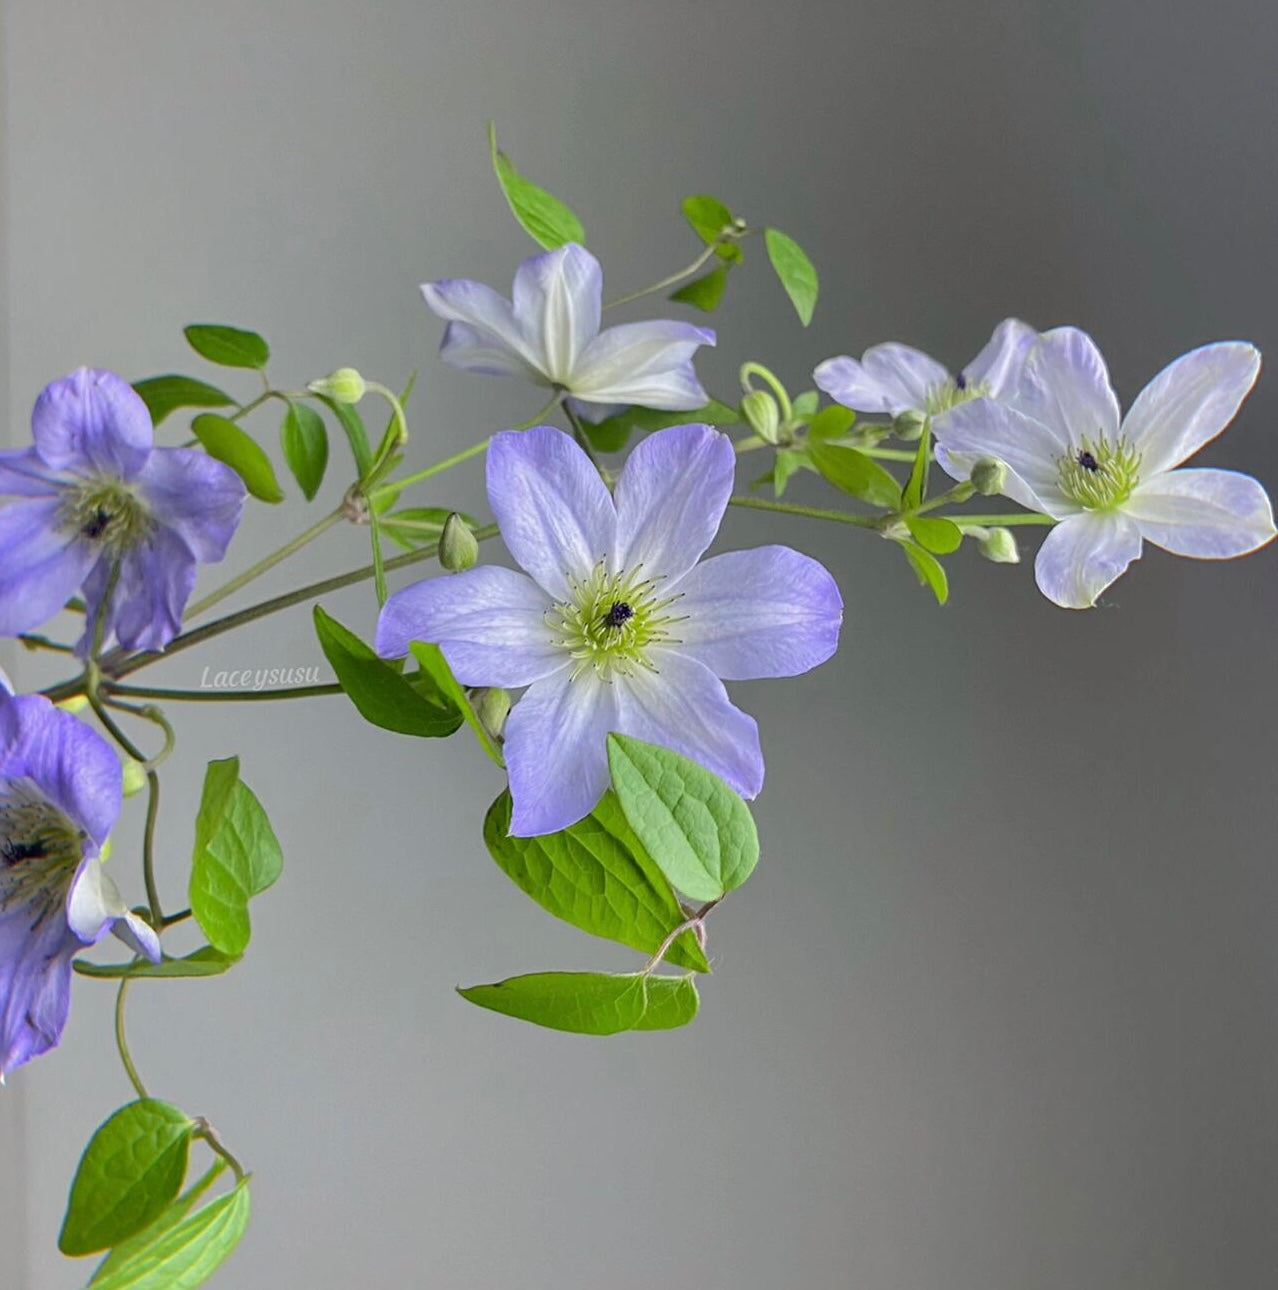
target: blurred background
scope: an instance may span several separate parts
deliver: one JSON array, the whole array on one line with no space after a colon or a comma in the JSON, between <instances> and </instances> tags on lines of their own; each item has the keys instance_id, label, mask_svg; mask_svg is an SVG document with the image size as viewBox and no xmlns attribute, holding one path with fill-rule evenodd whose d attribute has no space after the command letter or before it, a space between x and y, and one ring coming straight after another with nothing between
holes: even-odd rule
<instances>
[{"instance_id":1,"label":"blurred background","mask_svg":"<svg viewBox=\"0 0 1278 1290\"><path fill-rule=\"evenodd\" d=\"M769 779L757 811L765 858L751 884L714 916L702 1015L688 1031L591 1039L540 1031L465 1005L452 987L548 968L632 969L636 956L551 921L486 856L479 824L501 781L472 743L404 740L364 725L345 701L184 708L160 817L162 888L178 907L204 762L237 752L286 849L285 878L253 907L256 938L243 965L217 981L142 986L130 1004L134 1053L153 1091L211 1119L255 1172L253 1226L216 1286L439 1287L953 1290L1269 1290L1278 1260L1278 879L1273 860L1278 550L1217 566L1150 551L1091 613L1057 611L1033 587L1031 534L1021 567L951 559L952 603L939 609L886 542L806 521L732 513L718 549L787 541L827 562L848 603L842 653L811 676L733 688L762 724ZM822 272L822 303L803 331L753 242L716 319L720 347L698 362L709 389L732 399L738 363L758 358L799 391L819 360L888 339L909 340L959 368L1005 315L1085 326L1103 348L1125 405L1168 360L1207 340L1242 337L1278 354L1276 15L1271 5L1019 0L590 4L583 0L79 2L4 4L5 362L9 437L22 444L38 389L81 363L140 376L181 370L253 390L188 353L180 330L187 321L235 322L269 337L274 382L291 386L347 363L396 387L419 368L410 463L421 467L537 410L536 389L445 369L417 283L446 275L484 279L503 291L531 245L505 209L485 156L488 117L521 169L579 210L613 296L665 276L696 254L678 201L702 191L799 239ZM0 1284L16 1290L64 1290L89 1275L54 1249L67 1187L87 1136L130 1092L112 1050L109 985L80 980L63 1048L16 1074L0 1097ZM155 667L150 683L193 687L208 668L323 665L304 609ZM1278 487L1278 384L1271 372L1204 463L1239 467ZM263 594L366 562L365 533L341 528L259 585ZM295 488L283 508L255 505L217 582L310 522ZM481 469L472 465L419 501L484 512ZM322 603L368 635L376 606L367 584ZM117 840L117 871L135 900L136 802ZM310 519L341 497L344 444ZM24 655L23 685L55 679ZM625 316L680 314L656 299ZM277 452L275 416L252 423ZM800 500L830 497L804 479Z\"/></svg>"}]
</instances>

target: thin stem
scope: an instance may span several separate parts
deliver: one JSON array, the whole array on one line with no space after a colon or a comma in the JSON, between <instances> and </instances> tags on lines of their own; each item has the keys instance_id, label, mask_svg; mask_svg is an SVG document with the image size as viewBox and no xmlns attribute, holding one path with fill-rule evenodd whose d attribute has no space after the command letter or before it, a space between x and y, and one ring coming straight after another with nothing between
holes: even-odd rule
<instances>
[{"instance_id":1,"label":"thin stem","mask_svg":"<svg viewBox=\"0 0 1278 1290\"><path fill-rule=\"evenodd\" d=\"M238 1183L243 1182L246 1172L238 1160L222 1142L216 1132L206 1119L199 1117L194 1121L197 1127L193 1136L205 1142L213 1152L223 1159L231 1168Z\"/></svg>"},{"instance_id":2,"label":"thin stem","mask_svg":"<svg viewBox=\"0 0 1278 1290\"><path fill-rule=\"evenodd\" d=\"M396 496L406 488L447 470L486 451L490 440L486 438L478 443L444 460L408 476L392 480L372 490L370 499L390 492ZM548 406L547 411L561 397L557 395L555 400Z\"/></svg>"},{"instance_id":3,"label":"thin stem","mask_svg":"<svg viewBox=\"0 0 1278 1290\"><path fill-rule=\"evenodd\" d=\"M111 716L104 701L97 692L97 684L88 686L86 695L95 714L106 730L127 755L139 763L149 764L146 755L124 732Z\"/></svg>"},{"instance_id":4,"label":"thin stem","mask_svg":"<svg viewBox=\"0 0 1278 1290\"><path fill-rule=\"evenodd\" d=\"M957 484L946 492L921 503L910 512L917 515L926 513L947 504L960 504L969 500L975 491L974 486L969 482L965 481Z\"/></svg>"},{"instance_id":5,"label":"thin stem","mask_svg":"<svg viewBox=\"0 0 1278 1290\"><path fill-rule=\"evenodd\" d=\"M199 702L249 702L309 698L343 693L342 687L335 683L261 690L231 691L213 691L118 685L106 681L105 687L111 695L148 698L166 701Z\"/></svg>"},{"instance_id":6,"label":"thin stem","mask_svg":"<svg viewBox=\"0 0 1278 1290\"><path fill-rule=\"evenodd\" d=\"M167 930L168 928L188 920L193 917L193 912L190 908L186 908L171 915L166 915L162 921L163 928Z\"/></svg>"},{"instance_id":7,"label":"thin stem","mask_svg":"<svg viewBox=\"0 0 1278 1290\"><path fill-rule=\"evenodd\" d=\"M1053 517L1043 514L1027 512L1000 515L996 514L980 515L958 514L945 517L960 525L975 525L985 527L1003 527L1037 525L1050 526L1058 522Z\"/></svg>"},{"instance_id":8,"label":"thin stem","mask_svg":"<svg viewBox=\"0 0 1278 1290\"><path fill-rule=\"evenodd\" d=\"M128 713L159 727L164 737L164 742L161 751L149 759L144 759L144 763L148 769L153 769L165 761L176 746L176 733L161 709L151 704L139 706L124 702L109 695L103 697L103 702L107 707Z\"/></svg>"},{"instance_id":9,"label":"thin stem","mask_svg":"<svg viewBox=\"0 0 1278 1290\"><path fill-rule=\"evenodd\" d=\"M516 431L523 431L543 423L545 417L556 408L567 392L561 387L556 386L550 400L529 420L511 428Z\"/></svg>"},{"instance_id":10,"label":"thin stem","mask_svg":"<svg viewBox=\"0 0 1278 1290\"><path fill-rule=\"evenodd\" d=\"M834 521L872 530L877 530L883 527L884 517L855 515L849 513L742 496L734 496L729 499L729 504L745 508L797 515L809 518Z\"/></svg>"},{"instance_id":11,"label":"thin stem","mask_svg":"<svg viewBox=\"0 0 1278 1290\"><path fill-rule=\"evenodd\" d=\"M44 636L36 634L22 634L17 638L28 650L43 650L67 654L74 654L74 648L69 645L54 641Z\"/></svg>"},{"instance_id":12,"label":"thin stem","mask_svg":"<svg viewBox=\"0 0 1278 1290\"><path fill-rule=\"evenodd\" d=\"M598 459L587 437L582 420L566 403L563 410L567 419L572 427L575 439L578 445L585 453L601 477L606 481L608 477L604 468Z\"/></svg>"},{"instance_id":13,"label":"thin stem","mask_svg":"<svg viewBox=\"0 0 1278 1290\"><path fill-rule=\"evenodd\" d=\"M153 768L147 771L148 795L142 848L144 880L153 928L161 930L168 925L163 912L154 870L154 849L156 825L158 820L160 786L158 774Z\"/></svg>"},{"instance_id":14,"label":"thin stem","mask_svg":"<svg viewBox=\"0 0 1278 1290\"><path fill-rule=\"evenodd\" d=\"M693 262L683 269L649 286L608 302L602 307L605 309L611 309L666 289L677 284L699 271L716 253L719 241L707 246Z\"/></svg>"},{"instance_id":15,"label":"thin stem","mask_svg":"<svg viewBox=\"0 0 1278 1290\"><path fill-rule=\"evenodd\" d=\"M185 613L185 619L190 620L220 602L265 573L313 541L344 518L344 509L339 507L283 546L188 608Z\"/></svg>"},{"instance_id":16,"label":"thin stem","mask_svg":"<svg viewBox=\"0 0 1278 1290\"><path fill-rule=\"evenodd\" d=\"M115 1035L118 1052L127 1076L139 1099L147 1099L149 1095L141 1079L129 1049L125 1027L125 1005L130 979L126 977L121 980L115 1007Z\"/></svg>"},{"instance_id":17,"label":"thin stem","mask_svg":"<svg viewBox=\"0 0 1278 1290\"><path fill-rule=\"evenodd\" d=\"M651 974L661 963L676 940L686 931L695 929L701 926L705 917L719 904L723 896L706 903L682 923L675 927L665 938L641 971L641 975Z\"/></svg>"},{"instance_id":18,"label":"thin stem","mask_svg":"<svg viewBox=\"0 0 1278 1290\"><path fill-rule=\"evenodd\" d=\"M373 559L375 591L379 608L384 606L388 597L388 589L385 562L381 544L381 536L376 513L371 511L369 516L371 543Z\"/></svg>"},{"instance_id":19,"label":"thin stem","mask_svg":"<svg viewBox=\"0 0 1278 1290\"><path fill-rule=\"evenodd\" d=\"M282 392L267 388L262 394L241 407L228 418L232 421L238 421L271 399L277 398L289 403L288 396Z\"/></svg>"}]
</instances>

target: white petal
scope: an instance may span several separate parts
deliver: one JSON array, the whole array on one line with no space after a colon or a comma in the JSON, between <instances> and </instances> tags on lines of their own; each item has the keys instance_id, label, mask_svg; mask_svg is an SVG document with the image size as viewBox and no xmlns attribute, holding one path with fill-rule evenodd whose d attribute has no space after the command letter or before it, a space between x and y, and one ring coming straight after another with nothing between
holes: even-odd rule
<instances>
[{"instance_id":1,"label":"white petal","mask_svg":"<svg viewBox=\"0 0 1278 1290\"><path fill-rule=\"evenodd\" d=\"M579 357L599 331L602 299L602 271L596 258L579 245L569 244L524 261L516 272L513 290L513 315L523 334L544 357L544 373L553 383L568 385Z\"/></svg>"},{"instance_id":2,"label":"white petal","mask_svg":"<svg viewBox=\"0 0 1278 1290\"><path fill-rule=\"evenodd\" d=\"M72 932L86 944L95 944L110 926L115 935L136 953L155 962L160 961L161 953L158 936L152 927L129 909L113 879L106 873L99 858L92 856L84 861L68 895L67 904L67 922Z\"/></svg>"},{"instance_id":3,"label":"white petal","mask_svg":"<svg viewBox=\"0 0 1278 1290\"><path fill-rule=\"evenodd\" d=\"M998 399L1010 396L1019 383L1030 348L1038 338L1039 333L1032 327L1018 319L1010 318L1000 323L985 346L964 370L963 374L969 385L979 385L989 397Z\"/></svg>"},{"instance_id":4,"label":"white petal","mask_svg":"<svg viewBox=\"0 0 1278 1290\"><path fill-rule=\"evenodd\" d=\"M1036 561L1036 581L1044 595L1061 607L1078 609L1091 607L1098 596L1122 574L1132 561L1140 557L1142 544L1140 530L1134 522L1121 513L1111 512L1084 512L1068 517L1051 530L1040 548Z\"/></svg>"},{"instance_id":5,"label":"white petal","mask_svg":"<svg viewBox=\"0 0 1278 1290\"><path fill-rule=\"evenodd\" d=\"M1092 339L1077 328L1063 327L1046 332L1031 346L1014 397L1014 407L1050 427L1067 446L1080 444L1085 439L1095 443L1099 437L1113 442L1119 429L1119 407L1103 358Z\"/></svg>"},{"instance_id":6,"label":"white petal","mask_svg":"<svg viewBox=\"0 0 1278 1290\"><path fill-rule=\"evenodd\" d=\"M1255 550L1276 536L1271 502L1262 486L1252 477L1236 472L1212 469L1182 469L1161 474L1144 481L1124 506L1124 512L1135 521L1145 539L1177 555L1208 559L1232 558Z\"/></svg>"},{"instance_id":7,"label":"white petal","mask_svg":"<svg viewBox=\"0 0 1278 1290\"><path fill-rule=\"evenodd\" d=\"M470 366L469 356L475 354L476 370L485 370L485 364L503 372L510 370L543 371L544 360L540 352L529 344L514 316L511 303L485 284L465 279L450 279L421 285L427 305L439 316L461 326L446 330L440 356L460 367Z\"/></svg>"},{"instance_id":8,"label":"white petal","mask_svg":"<svg viewBox=\"0 0 1278 1290\"><path fill-rule=\"evenodd\" d=\"M1229 424L1260 373L1260 353L1254 346L1241 342L1222 342L1201 347L1176 359L1147 385L1130 408L1122 432L1142 455L1141 470L1145 478L1174 468L1217 435Z\"/></svg>"},{"instance_id":9,"label":"white petal","mask_svg":"<svg viewBox=\"0 0 1278 1290\"><path fill-rule=\"evenodd\" d=\"M581 354L568 385L574 396L592 403L634 405L663 410L694 410L708 403L708 397L696 375L692 360L697 348L716 344L715 332L682 321L658 320L617 325L600 333Z\"/></svg>"},{"instance_id":10,"label":"white petal","mask_svg":"<svg viewBox=\"0 0 1278 1290\"><path fill-rule=\"evenodd\" d=\"M909 411L926 411L931 391L949 381L949 372L929 356L914 348L894 341L869 348L860 361L847 357L832 358L815 368L814 380L818 387L839 403L864 413L897 415Z\"/></svg>"}]
</instances>

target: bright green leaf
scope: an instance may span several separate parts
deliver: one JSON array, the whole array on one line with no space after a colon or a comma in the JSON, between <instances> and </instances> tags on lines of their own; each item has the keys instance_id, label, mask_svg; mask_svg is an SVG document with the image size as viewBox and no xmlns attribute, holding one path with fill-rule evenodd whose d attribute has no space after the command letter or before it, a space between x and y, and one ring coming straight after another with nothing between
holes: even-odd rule
<instances>
[{"instance_id":1,"label":"bright green leaf","mask_svg":"<svg viewBox=\"0 0 1278 1290\"><path fill-rule=\"evenodd\" d=\"M700 1003L692 978L635 974L621 975L569 972L551 972L514 977L502 982L459 989L462 997L481 1007L555 1030L596 1035L608 1035L636 1029L669 1029L689 1023L695 1016Z\"/></svg>"},{"instance_id":2,"label":"bright green leaf","mask_svg":"<svg viewBox=\"0 0 1278 1290\"><path fill-rule=\"evenodd\" d=\"M809 440L818 442L841 438L850 432L855 420L855 414L852 410L836 404L830 404L812 417L808 433Z\"/></svg>"},{"instance_id":3,"label":"bright green leaf","mask_svg":"<svg viewBox=\"0 0 1278 1290\"><path fill-rule=\"evenodd\" d=\"M322 483L328 460L329 450L327 429L321 416L307 405L289 403L281 427L281 445L284 458L308 502L314 498Z\"/></svg>"},{"instance_id":4,"label":"bright green leaf","mask_svg":"<svg viewBox=\"0 0 1278 1290\"><path fill-rule=\"evenodd\" d=\"M551 914L587 932L652 955L671 932L686 918L666 879L649 858L626 821L612 793L608 793L587 817L559 833L533 837L510 837L511 795L505 790L491 806L484 823L484 837L490 853L501 869L526 893ZM683 933L670 947L666 960L704 973L710 969L692 931Z\"/></svg>"},{"instance_id":5,"label":"bright green leaf","mask_svg":"<svg viewBox=\"0 0 1278 1290\"><path fill-rule=\"evenodd\" d=\"M810 390L797 395L792 401L792 408L794 416L805 424L809 423L815 416L818 410L820 397L818 391Z\"/></svg>"},{"instance_id":6,"label":"bright green leaf","mask_svg":"<svg viewBox=\"0 0 1278 1290\"><path fill-rule=\"evenodd\" d=\"M343 689L363 717L372 724L398 733L428 738L448 737L462 725L462 712L444 693L424 694L409 681L394 664L377 656L374 650L317 605L314 610L315 629L322 649Z\"/></svg>"},{"instance_id":7,"label":"bright green leaf","mask_svg":"<svg viewBox=\"0 0 1278 1290\"><path fill-rule=\"evenodd\" d=\"M791 449L777 449L770 481L773 485L774 495L779 498L783 495L789 480L797 471L811 465L804 453Z\"/></svg>"},{"instance_id":8,"label":"bright green leaf","mask_svg":"<svg viewBox=\"0 0 1278 1290\"><path fill-rule=\"evenodd\" d=\"M570 208L548 192L523 177L510 160L498 147L495 125L489 122L490 154L494 171L511 210L526 232L545 249L552 250L568 243L585 244L585 232L580 220Z\"/></svg>"},{"instance_id":9,"label":"bright green leaf","mask_svg":"<svg viewBox=\"0 0 1278 1290\"><path fill-rule=\"evenodd\" d=\"M688 283L671 294L669 298L674 301L691 305L706 312L713 312L721 301L727 283L728 271L727 266L721 265L708 273Z\"/></svg>"},{"instance_id":10,"label":"bright green leaf","mask_svg":"<svg viewBox=\"0 0 1278 1290\"><path fill-rule=\"evenodd\" d=\"M133 388L147 405L154 426L158 426L172 411L182 408L212 408L230 406L236 402L233 398L217 388L196 379L174 374L145 379L134 383Z\"/></svg>"},{"instance_id":11,"label":"bright green leaf","mask_svg":"<svg viewBox=\"0 0 1278 1290\"><path fill-rule=\"evenodd\" d=\"M897 510L901 504L901 488L896 479L876 461L857 450L849 447L819 441L810 443L809 456L819 472L831 483L843 491L868 503L890 510Z\"/></svg>"},{"instance_id":12,"label":"bright green leaf","mask_svg":"<svg viewBox=\"0 0 1278 1290\"><path fill-rule=\"evenodd\" d=\"M266 341L256 333L223 325L196 324L185 327L184 331L187 341L196 352L212 363L223 366L259 370L266 367L270 352Z\"/></svg>"},{"instance_id":13,"label":"bright green leaf","mask_svg":"<svg viewBox=\"0 0 1278 1290\"><path fill-rule=\"evenodd\" d=\"M133 1102L117 1111L95 1132L79 1162L57 1246L65 1255L80 1256L104 1250L134 1235L159 1217L178 1193L185 1175L194 1123L179 1109L162 1101L147 1099Z\"/></svg>"},{"instance_id":14,"label":"bright green leaf","mask_svg":"<svg viewBox=\"0 0 1278 1290\"><path fill-rule=\"evenodd\" d=\"M229 466L239 474L251 494L264 502L277 503L285 498L269 458L259 445L234 422L216 414L206 413L195 417L192 423L192 430L209 455Z\"/></svg>"},{"instance_id":15,"label":"bright green leaf","mask_svg":"<svg viewBox=\"0 0 1278 1290\"><path fill-rule=\"evenodd\" d=\"M252 791L239 778L239 760L235 757L209 762L195 828L195 842L189 888L191 910L211 945L234 959L242 955L250 941L251 929L248 906L251 898L269 888L279 877L283 864L283 854L265 811Z\"/></svg>"},{"instance_id":16,"label":"bright green leaf","mask_svg":"<svg viewBox=\"0 0 1278 1290\"><path fill-rule=\"evenodd\" d=\"M915 543L897 539L898 543L904 551L921 585L929 586L939 604L945 604L948 598L948 579L944 569L934 556Z\"/></svg>"},{"instance_id":17,"label":"bright green leaf","mask_svg":"<svg viewBox=\"0 0 1278 1290\"><path fill-rule=\"evenodd\" d=\"M777 276L787 293L803 325L807 326L811 320L818 296L818 278L814 267L804 251L793 239L773 228L765 230L765 241L770 261Z\"/></svg>"},{"instance_id":18,"label":"bright green leaf","mask_svg":"<svg viewBox=\"0 0 1278 1290\"><path fill-rule=\"evenodd\" d=\"M500 748L480 720L465 691L456 680L442 653L437 645L424 642L413 642L410 649L420 668L418 685L428 685L456 709L471 728L484 751L499 767L505 765Z\"/></svg>"},{"instance_id":19,"label":"bright green leaf","mask_svg":"<svg viewBox=\"0 0 1278 1290\"><path fill-rule=\"evenodd\" d=\"M712 398L709 403L700 408L687 411L669 411L632 407L595 424L585 423L584 430L593 447L600 452L622 451L634 431L650 432L676 425L695 423L723 426L739 424L741 417L739 409Z\"/></svg>"},{"instance_id":20,"label":"bright green leaf","mask_svg":"<svg viewBox=\"0 0 1278 1290\"><path fill-rule=\"evenodd\" d=\"M707 245L713 245L722 233L733 228L734 218L730 210L720 200L708 195L693 195L684 199L681 205L684 216L698 237Z\"/></svg>"},{"instance_id":21,"label":"bright green leaf","mask_svg":"<svg viewBox=\"0 0 1278 1290\"><path fill-rule=\"evenodd\" d=\"M743 800L716 775L675 751L623 735L608 735L608 753L613 787L626 819L651 858L678 891L695 900L711 901L740 886L749 876L759 859L759 842L753 819Z\"/></svg>"},{"instance_id":22,"label":"bright green leaf","mask_svg":"<svg viewBox=\"0 0 1278 1290\"><path fill-rule=\"evenodd\" d=\"M348 441L358 476L362 479L371 468L373 457L367 431L359 414L352 405L340 403L326 396L317 396L323 404L329 408L342 427Z\"/></svg>"},{"instance_id":23,"label":"bright green leaf","mask_svg":"<svg viewBox=\"0 0 1278 1290\"><path fill-rule=\"evenodd\" d=\"M187 956L179 958L164 957L157 965L144 960L127 963L100 964L78 959L73 961L74 970L82 976L103 979L178 979L221 975L240 961L211 946L204 946Z\"/></svg>"},{"instance_id":24,"label":"bright green leaf","mask_svg":"<svg viewBox=\"0 0 1278 1290\"><path fill-rule=\"evenodd\" d=\"M911 534L922 547L935 554L949 554L958 549L962 541L962 531L951 521L942 517L918 516L906 516L905 522Z\"/></svg>"}]
</instances>

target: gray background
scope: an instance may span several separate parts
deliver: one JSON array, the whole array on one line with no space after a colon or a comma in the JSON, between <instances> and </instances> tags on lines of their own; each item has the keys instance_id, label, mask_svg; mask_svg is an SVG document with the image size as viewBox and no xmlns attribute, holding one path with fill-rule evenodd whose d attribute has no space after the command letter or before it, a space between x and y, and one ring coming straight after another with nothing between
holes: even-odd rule
<instances>
[{"instance_id":1,"label":"gray background","mask_svg":"<svg viewBox=\"0 0 1278 1290\"><path fill-rule=\"evenodd\" d=\"M136 1056L155 1091L212 1118L255 1170L255 1224L220 1283L242 1287L864 1287L868 1290L1267 1289L1278 1261L1275 822L1272 638L1278 553L1214 567L1151 553L1089 614L1058 612L1035 592L1030 570L953 560L954 603L941 611L914 585L895 549L858 533L732 514L722 547L788 540L829 563L849 605L842 654L818 674L736 690L762 722L770 775L758 812L766 858L753 882L712 919L715 973L691 1031L596 1041L541 1032L466 1006L451 986L556 966L627 969L634 956L553 923L507 883L482 850L478 824L500 780L465 739L431 746L372 731L339 699L286 708L188 709L165 791L161 860L167 900L176 906L203 761L237 751L288 852L285 880L254 909L257 938L244 965L220 981L139 988L131 1015ZM908 339L960 366L1004 315L1086 325L1105 350L1124 401L1175 354L1234 335L1276 348L1275 15L1266 3L749 3L172 3L13 3L5 6L8 405L16 443L41 385L82 362L140 374L192 369L179 328L194 319L241 322L273 340L275 380L292 384L346 362L395 384L421 366L411 460L422 465L536 409L536 392L443 369L418 281L465 274L505 288L527 245L487 173L482 123L493 115L519 164L581 210L613 294L663 276L696 250L676 213L679 197L707 190L799 237L822 268L825 297L809 332L793 321L757 250L734 280L703 375L724 396L743 357L763 358L799 389L816 361L888 338ZM0 1284L48 1290L84 1279L53 1250L66 1186L86 1135L129 1092L111 1052L108 987L82 981L64 1048L14 1077L0 1102L4 1240ZM203 668L319 663L304 611L155 668L153 681L195 685ZM1203 457L1278 482L1278 383L1268 375L1226 441ZM298 501L253 509L229 568L302 526ZM340 530L262 588L364 561L360 533ZM481 471L470 468L422 501L482 508ZM364 587L325 604L367 632L375 605ZM116 854L137 897L128 858L137 805Z\"/></svg>"}]
</instances>

